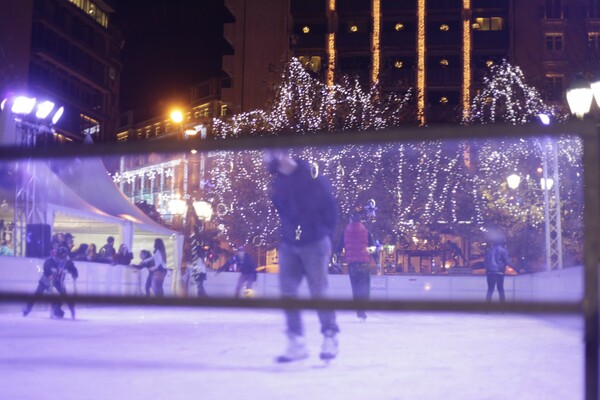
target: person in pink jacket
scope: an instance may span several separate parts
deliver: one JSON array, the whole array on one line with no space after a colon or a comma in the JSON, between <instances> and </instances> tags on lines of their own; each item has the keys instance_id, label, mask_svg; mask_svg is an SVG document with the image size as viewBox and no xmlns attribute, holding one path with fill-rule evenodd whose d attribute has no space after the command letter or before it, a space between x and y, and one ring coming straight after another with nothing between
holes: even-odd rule
<instances>
[{"instance_id":1,"label":"person in pink jacket","mask_svg":"<svg viewBox=\"0 0 600 400\"><path fill-rule=\"evenodd\" d=\"M350 216L350 221L346 228L336 251L341 254L344 250L344 258L348 265L349 271L349 276L354 300L368 300L370 297L370 271L371 257L367 248L371 246L375 246L372 236L365 226L361 221L361 215L360 211L356 211ZM365 310L359 309L356 316L363 321L367 318Z\"/></svg>"}]
</instances>

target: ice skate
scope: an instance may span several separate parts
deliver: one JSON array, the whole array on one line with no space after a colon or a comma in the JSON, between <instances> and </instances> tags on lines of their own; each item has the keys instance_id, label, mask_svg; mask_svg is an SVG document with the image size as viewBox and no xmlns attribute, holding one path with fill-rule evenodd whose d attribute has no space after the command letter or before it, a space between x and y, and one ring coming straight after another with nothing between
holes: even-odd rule
<instances>
[{"instance_id":1,"label":"ice skate","mask_svg":"<svg viewBox=\"0 0 600 400\"><path fill-rule=\"evenodd\" d=\"M24 317L25 317L31 312L31 308L27 307L25 307L22 312L23 316Z\"/></svg>"},{"instance_id":2,"label":"ice skate","mask_svg":"<svg viewBox=\"0 0 600 400\"><path fill-rule=\"evenodd\" d=\"M52 309L51 312L51 319L63 319L65 314L65 313L62 309L58 308L56 309Z\"/></svg>"},{"instance_id":3,"label":"ice skate","mask_svg":"<svg viewBox=\"0 0 600 400\"><path fill-rule=\"evenodd\" d=\"M335 333L325 333L325 335L320 354L320 359L327 362L333 359L337 356L338 350L338 342Z\"/></svg>"},{"instance_id":4,"label":"ice skate","mask_svg":"<svg viewBox=\"0 0 600 400\"><path fill-rule=\"evenodd\" d=\"M288 346L284 354L281 355L276 358L276 362L281 363L285 363L302 360L308 357L308 351L305 342L304 337L295 335L289 335L289 341Z\"/></svg>"},{"instance_id":5,"label":"ice skate","mask_svg":"<svg viewBox=\"0 0 600 400\"><path fill-rule=\"evenodd\" d=\"M357 318L358 318L360 322L365 322L367 318L367 316L365 312L364 311L361 311L357 312Z\"/></svg>"}]
</instances>

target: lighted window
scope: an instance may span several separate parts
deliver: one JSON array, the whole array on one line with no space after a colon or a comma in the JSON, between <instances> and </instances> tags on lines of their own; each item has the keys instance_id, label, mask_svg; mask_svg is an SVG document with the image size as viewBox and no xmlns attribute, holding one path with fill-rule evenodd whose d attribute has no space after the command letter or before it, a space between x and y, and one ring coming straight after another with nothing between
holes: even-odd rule
<instances>
[{"instance_id":1,"label":"lighted window","mask_svg":"<svg viewBox=\"0 0 600 400\"><path fill-rule=\"evenodd\" d=\"M302 27L302 31L305 35L306 34L310 33L310 28L309 26L306 26Z\"/></svg>"},{"instance_id":2,"label":"lighted window","mask_svg":"<svg viewBox=\"0 0 600 400\"><path fill-rule=\"evenodd\" d=\"M68 0L73 4L82 10L87 14L99 24L106 28L108 27L108 15L104 12L98 8L96 4L90 0Z\"/></svg>"},{"instance_id":3,"label":"lighted window","mask_svg":"<svg viewBox=\"0 0 600 400\"><path fill-rule=\"evenodd\" d=\"M546 35L545 33L546 50L551 51L562 51L563 49L563 42L564 42L562 33L547 33Z\"/></svg>"},{"instance_id":4,"label":"lighted window","mask_svg":"<svg viewBox=\"0 0 600 400\"><path fill-rule=\"evenodd\" d=\"M499 17L493 17L491 18L490 19L490 26L492 31L496 31L504 29L503 28L503 19Z\"/></svg>"},{"instance_id":5,"label":"lighted window","mask_svg":"<svg viewBox=\"0 0 600 400\"><path fill-rule=\"evenodd\" d=\"M473 29L477 30L486 31L498 31L503 29L503 18L499 17L477 17L472 25Z\"/></svg>"},{"instance_id":6,"label":"lighted window","mask_svg":"<svg viewBox=\"0 0 600 400\"><path fill-rule=\"evenodd\" d=\"M320 56L299 56L298 59L305 69L315 72L319 72L321 70L321 66L322 60Z\"/></svg>"},{"instance_id":7,"label":"lighted window","mask_svg":"<svg viewBox=\"0 0 600 400\"><path fill-rule=\"evenodd\" d=\"M600 32L591 32L589 33L588 34L588 44L589 48L594 49L600 49Z\"/></svg>"},{"instance_id":8,"label":"lighted window","mask_svg":"<svg viewBox=\"0 0 600 400\"><path fill-rule=\"evenodd\" d=\"M439 103L442 105L447 105L448 103L448 98L446 96L442 96L441 98L440 96Z\"/></svg>"},{"instance_id":9,"label":"lighted window","mask_svg":"<svg viewBox=\"0 0 600 400\"><path fill-rule=\"evenodd\" d=\"M441 59L439 63L441 67L445 68L446 67L450 64L449 63L447 59Z\"/></svg>"},{"instance_id":10,"label":"lighted window","mask_svg":"<svg viewBox=\"0 0 600 400\"><path fill-rule=\"evenodd\" d=\"M447 24L441 24L439 28L442 31L449 31L450 28L449 27Z\"/></svg>"},{"instance_id":11,"label":"lighted window","mask_svg":"<svg viewBox=\"0 0 600 400\"><path fill-rule=\"evenodd\" d=\"M394 63L394 67L398 69L404 68L403 67L403 61L399 60L396 60Z\"/></svg>"},{"instance_id":12,"label":"lighted window","mask_svg":"<svg viewBox=\"0 0 600 400\"><path fill-rule=\"evenodd\" d=\"M221 109L220 116L226 116L228 111L228 109L227 105L221 105Z\"/></svg>"},{"instance_id":13,"label":"lighted window","mask_svg":"<svg viewBox=\"0 0 600 400\"><path fill-rule=\"evenodd\" d=\"M400 31L404 30L405 26L403 23L396 23L394 28L396 31Z\"/></svg>"}]
</instances>

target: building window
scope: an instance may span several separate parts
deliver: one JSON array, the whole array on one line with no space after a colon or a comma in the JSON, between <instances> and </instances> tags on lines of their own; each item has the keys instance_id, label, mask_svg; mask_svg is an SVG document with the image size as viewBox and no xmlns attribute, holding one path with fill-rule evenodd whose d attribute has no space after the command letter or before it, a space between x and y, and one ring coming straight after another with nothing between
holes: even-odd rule
<instances>
[{"instance_id":1,"label":"building window","mask_svg":"<svg viewBox=\"0 0 600 400\"><path fill-rule=\"evenodd\" d=\"M592 32L588 33L588 45L590 49L600 49L600 32Z\"/></svg>"},{"instance_id":2,"label":"building window","mask_svg":"<svg viewBox=\"0 0 600 400\"><path fill-rule=\"evenodd\" d=\"M305 69L316 73L317 71L318 73L321 69L321 63L322 61L320 56L300 56L298 59Z\"/></svg>"},{"instance_id":3,"label":"building window","mask_svg":"<svg viewBox=\"0 0 600 400\"><path fill-rule=\"evenodd\" d=\"M590 0L589 9L589 13L588 17L596 19L600 18L600 0Z\"/></svg>"},{"instance_id":4,"label":"building window","mask_svg":"<svg viewBox=\"0 0 600 400\"><path fill-rule=\"evenodd\" d=\"M81 132L86 135L91 135L98 134L100 131L100 123L96 120L86 115L82 114L80 114L81 124Z\"/></svg>"},{"instance_id":5,"label":"building window","mask_svg":"<svg viewBox=\"0 0 600 400\"><path fill-rule=\"evenodd\" d=\"M475 22L471 25L474 30L487 31L498 31L503 29L503 17L479 17L475 18Z\"/></svg>"},{"instance_id":6,"label":"building window","mask_svg":"<svg viewBox=\"0 0 600 400\"><path fill-rule=\"evenodd\" d=\"M562 0L546 0L545 5L545 10L546 18L558 19L563 18L562 9Z\"/></svg>"},{"instance_id":7,"label":"building window","mask_svg":"<svg viewBox=\"0 0 600 400\"><path fill-rule=\"evenodd\" d=\"M108 15L97 7L95 3L89 0L68 0L73 4L85 12L87 15L93 19L99 24L105 28L109 27L108 26Z\"/></svg>"},{"instance_id":8,"label":"building window","mask_svg":"<svg viewBox=\"0 0 600 400\"><path fill-rule=\"evenodd\" d=\"M545 100L550 101L561 101L563 94L563 83L564 79L563 75L555 74L549 74L545 76Z\"/></svg>"},{"instance_id":9,"label":"building window","mask_svg":"<svg viewBox=\"0 0 600 400\"><path fill-rule=\"evenodd\" d=\"M221 109L220 116L226 116L228 111L228 109L227 105L221 105Z\"/></svg>"},{"instance_id":10,"label":"building window","mask_svg":"<svg viewBox=\"0 0 600 400\"><path fill-rule=\"evenodd\" d=\"M561 33L547 33L546 35L545 33L546 50L551 51L562 51L563 49L563 34Z\"/></svg>"}]
</instances>

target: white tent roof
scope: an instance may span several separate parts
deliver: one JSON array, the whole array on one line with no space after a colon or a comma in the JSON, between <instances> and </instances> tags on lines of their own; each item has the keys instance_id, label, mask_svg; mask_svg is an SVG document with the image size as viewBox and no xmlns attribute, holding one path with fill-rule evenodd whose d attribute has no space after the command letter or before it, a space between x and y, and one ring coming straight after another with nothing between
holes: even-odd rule
<instances>
[{"instance_id":1,"label":"white tent roof","mask_svg":"<svg viewBox=\"0 0 600 400\"><path fill-rule=\"evenodd\" d=\"M43 160L38 162L30 162L28 166L30 170L27 172L35 177L36 187L35 193L38 212L52 211L56 211L89 218L98 219L108 223L123 224L122 219L109 214L95 207L84 200L55 174ZM44 222L46 217L36 214L34 222Z\"/></svg>"},{"instance_id":2,"label":"white tent roof","mask_svg":"<svg viewBox=\"0 0 600 400\"><path fill-rule=\"evenodd\" d=\"M79 197L94 207L107 214L130 221L138 225L143 225L145 230L149 230L157 233L170 235L177 232L168 229L162 226L150 218L131 202L120 190L116 185L108 173L101 159L97 157L76 160L76 164L68 168L57 172L60 179L76 192Z\"/></svg>"}]
</instances>

